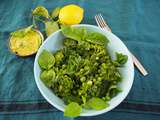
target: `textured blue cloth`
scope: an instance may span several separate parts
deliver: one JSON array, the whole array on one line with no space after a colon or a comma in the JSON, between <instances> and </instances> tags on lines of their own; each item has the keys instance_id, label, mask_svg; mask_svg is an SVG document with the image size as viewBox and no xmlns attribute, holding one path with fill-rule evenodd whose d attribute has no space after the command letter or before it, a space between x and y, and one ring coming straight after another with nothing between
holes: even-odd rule
<instances>
[{"instance_id":1,"label":"textured blue cloth","mask_svg":"<svg viewBox=\"0 0 160 120\"><path fill-rule=\"evenodd\" d=\"M133 86L127 98L117 108L112 111L98 116L92 117L79 117L74 120L91 120L89 119L98 120L107 120L111 119L116 120L160 120L160 50L160 1L158 0L98 0L42 0L1 0L0 3L0 119L31 120L71 120L71 118L63 117L63 113L59 111L47 103L45 99L41 95L35 83L33 73L33 69L34 55L30 57L25 58L21 58L14 55L9 51L8 46L8 41L9 33L13 31L18 28L24 27L31 24L31 10L38 5L43 5L50 10L57 6L62 6L66 4L73 3L77 4L81 6L85 9L85 15L83 23L90 24L96 24L94 18L95 13L102 13L104 17L107 21L115 34L120 37L127 46L139 59L147 69L149 73L148 77L143 77L136 69L135 74L135 78Z\"/></svg>"}]
</instances>

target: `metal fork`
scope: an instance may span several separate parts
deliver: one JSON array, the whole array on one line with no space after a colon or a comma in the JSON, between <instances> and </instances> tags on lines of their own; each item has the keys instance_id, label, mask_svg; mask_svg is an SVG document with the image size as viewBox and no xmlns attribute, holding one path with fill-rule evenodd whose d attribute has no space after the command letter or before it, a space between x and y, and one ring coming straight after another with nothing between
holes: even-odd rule
<instances>
[{"instance_id":1,"label":"metal fork","mask_svg":"<svg viewBox=\"0 0 160 120\"><path fill-rule=\"evenodd\" d=\"M97 14L96 16L95 14L95 19L97 24L103 31L107 31L112 32L110 28L107 24L105 20L104 19L101 14ZM148 73L143 66L135 56L130 52L132 57L133 61L134 64L143 75L146 76Z\"/></svg>"}]
</instances>

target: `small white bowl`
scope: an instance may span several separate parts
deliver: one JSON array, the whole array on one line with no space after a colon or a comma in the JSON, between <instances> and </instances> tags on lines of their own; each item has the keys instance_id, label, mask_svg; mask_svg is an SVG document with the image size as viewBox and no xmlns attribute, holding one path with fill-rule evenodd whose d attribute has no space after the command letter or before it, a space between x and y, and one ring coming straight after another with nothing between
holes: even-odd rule
<instances>
[{"instance_id":1,"label":"small white bowl","mask_svg":"<svg viewBox=\"0 0 160 120\"><path fill-rule=\"evenodd\" d=\"M82 114L81 112L80 116L93 116L101 114L109 111L113 109L117 106L125 99L131 88L134 78L134 71L133 62L129 51L122 41L116 36L113 33L109 32L105 32L101 30L101 29L97 27L92 25L81 24L79 25L74 25L74 27L84 27L89 31L95 31L101 33L106 36L109 40L109 43L107 47L112 58L114 59L115 57L115 52L119 52L124 54L128 56L128 60L124 67L120 69L120 72L123 78L123 80L119 85L119 86L123 91L109 101L110 106L102 110L87 110L83 109ZM51 52L54 52L60 49L62 46L64 36L62 35L61 30L59 30L48 37L41 46L37 52L34 64L34 74L36 83L41 93L48 102L59 110L64 111L65 105L63 101L58 97L49 89L46 87L40 79L40 74L41 70L38 64L38 57L42 51L44 49L45 49Z\"/></svg>"}]
</instances>

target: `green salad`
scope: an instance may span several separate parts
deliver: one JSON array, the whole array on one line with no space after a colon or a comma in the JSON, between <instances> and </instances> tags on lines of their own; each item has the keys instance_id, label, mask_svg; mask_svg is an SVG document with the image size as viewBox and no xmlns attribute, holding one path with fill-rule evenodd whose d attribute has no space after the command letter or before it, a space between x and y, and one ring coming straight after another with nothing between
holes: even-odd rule
<instances>
[{"instance_id":1,"label":"green salad","mask_svg":"<svg viewBox=\"0 0 160 120\"><path fill-rule=\"evenodd\" d=\"M64 115L70 117L76 117L80 115L82 108L87 109L91 109L100 110L104 109L109 106L108 101L119 93L122 90L117 86L123 79L118 69L124 65L127 61L128 57L120 53L115 53L117 59L112 60L108 51L106 47L109 41L105 36L97 32L89 32L84 28L77 28L66 26L62 28L62 33L65 37L63 44L63 48L62 48L54 53L48 52L47 50L43 50L38 59L39 66L41 67L41 71L40 78L48 88L49 88L59 97L63 100L66 105L65 112L64 110Z\"/></svg>"}]
</instances>

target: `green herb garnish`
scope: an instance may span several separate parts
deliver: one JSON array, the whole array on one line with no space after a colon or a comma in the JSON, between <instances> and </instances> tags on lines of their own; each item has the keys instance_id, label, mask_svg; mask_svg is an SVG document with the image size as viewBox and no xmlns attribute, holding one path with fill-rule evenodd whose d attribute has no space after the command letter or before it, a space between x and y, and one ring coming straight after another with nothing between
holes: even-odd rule
<instances>
[{"instance_id":1,"label":"green herb garnish","mask_svg":"<svg viewBox=\"0 0 160 120\"><path fill-rule=\"evenodd\" d=\"M38 59L38 62L41 68L45 69L49 69L48 70L54 65L55 61L55 59L53 55L49 52L45 50L43 50Z\"/></svg>"},{"instance_id":2,"label":"green herb garnish","mask_svg":"<svg viewBox=\"0 0 160 120\"><path fill-rule=\"evenodd\" d=\"M97 97L92 97L94 98L89 99L87 103L86 102L87 107L97 110L101 110L109 106L109 104L105 101L104 100Z\"/></svg>"},{"instance_id":3,"label":"green herb garnish","mask_svg":"<svg viewBox=\"0 0 160 120\"><path fill-rule=\"evenodd\" d=\"M88 33L86 37L86 39L88 42L95 43L100 45L104 45L104 44L108 43L108 39L103 35L97 32L90 32L92 33Z\"/></svg>"},{"instance_id":4,"label":"green herb garnish","mask_svg":"<svg viewBox=\"0 0 160 120\"><path fill-rule=\"evenodd\" d=\"M71 102L70 104L66 106L64 113L64 116L71 117L78 117L80 114L82 110L82 108L79 104L75 102Z\"/></svg>"},{"instance_id":5,"label":"green herb garnish","mask_svg":"<svg viewBox=\"0 0 160 120\"><path fill-rule=\"evenodd\" d=\"M51 87L52 83L52 82L55 78L55 73L53 69L51 69L47 71L47 70L42 71L40 75L40 79L44 82L46 86Z\"/></svg>"},{"instance_id":6,"label":"green herb garnish","mask_svg":"<svg viewBox=\"0 0 160 120\"><path fill-rule=\"evenodd\" d=\"M82 28L78 29L79 28L75 28L68 26L64 26L66 27L62 27L62 33L63 33L65 37L73 39L77 41L83 41L85 37L86 33L86 29Z\"/></svg>"}]
</instances>

